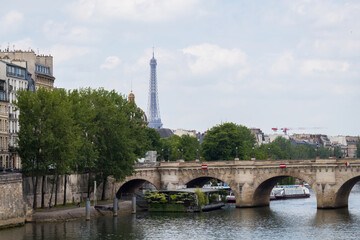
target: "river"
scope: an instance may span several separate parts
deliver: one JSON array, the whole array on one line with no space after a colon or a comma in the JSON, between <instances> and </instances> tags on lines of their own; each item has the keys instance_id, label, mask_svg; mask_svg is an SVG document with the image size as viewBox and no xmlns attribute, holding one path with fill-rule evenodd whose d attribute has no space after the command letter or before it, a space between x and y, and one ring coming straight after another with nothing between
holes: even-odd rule
<instances>
[{"instance_id":1,"label":"river","mask_svg":"<svg viewBox=\"0 0 360 240\"><path fill-rule=\"evenodd\" d=\"M198 240L221 239L324 239L360 239L360 186L356 185L349 196L349 209L325 210L317 210L316 205L316 200L314 195L307 199L299 199L272 201L270 207L260 208L240 209L229 206L226 209L203 213L188 214L166 213L166 214L142 212L135 215L127 214L120 215L116 218L109 216L95 218L87 222L83 219L65 222L28 224L22 227L4 230L0 231L0 240L41 239L148 239L194 239Z\"/></svg>"}]
</instances>

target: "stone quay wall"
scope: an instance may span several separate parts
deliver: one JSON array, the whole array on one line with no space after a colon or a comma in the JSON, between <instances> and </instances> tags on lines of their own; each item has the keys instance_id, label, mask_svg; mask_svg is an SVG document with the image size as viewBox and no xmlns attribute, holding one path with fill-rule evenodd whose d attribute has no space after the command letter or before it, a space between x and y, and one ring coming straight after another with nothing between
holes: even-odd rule
<instances>
[{"instance_id":1,"label":"stone quay wall","mask_svg":"<svg viewBox=\"0 0 360 240\"><path fill-rule=\"evenodd\" d=\"M23 192L22 175L18 173L8 173L4 174L0 174L0 228L3 227L24 224L27 211L27 206L24 200L23 196Z\"/></svg>"},{"instance_id":2,"label":"stone quay wall","mask_svg":"<svg viewBox=\"0 0 360 240\"><path fill-rule=\"evenodd\" d=\"M62 175L58 177L57 196L57 204L59 205L63 204L64 200L64 189L65 177L67 178L66 182L66 203L76 203L80 202L85 201L87 197L88 185L88 174L72 174L70 175ZM52 207L55 203L55 192L56 188L54 175L46 175L44 183L44 201L45 207L48 207L50 202L50 198ZM23 182L24 196L32 207L34 195L33 192L34 186L32 177L24 177ZM42 189L43 177L39 177L37 187L37 207L41 207L41 195ZM93 199L93 193L92 191L90 198ZM93 179L91 183L93 185Z\"/></svg>"}]
</instances>

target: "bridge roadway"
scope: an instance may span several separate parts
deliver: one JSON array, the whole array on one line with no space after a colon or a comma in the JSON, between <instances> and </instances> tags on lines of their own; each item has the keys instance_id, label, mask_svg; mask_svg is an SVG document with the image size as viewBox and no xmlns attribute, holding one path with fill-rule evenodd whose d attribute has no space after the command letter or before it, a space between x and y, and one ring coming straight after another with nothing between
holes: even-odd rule
<instances>
[{"instance_id":1,"label":"bridge roadway","mask_svg":"<svg viewBox=\"0 0 360 240\"><path fill-rule=\"evenodd\" d=\"M133 175L128 177L122 182L113 182L112 188L114 193L118 196L122 193L129 193L133 192L145 182L149 182L155 186L158 190L163 189L171 190L184 186L190 187L201 186L211 179L217 179L222 181L229 185L236 197L236 207L253 207L268 206L270 192L277 182L286 177L291 176L302 180L310 185L316 196L318 209L328 209L344 207L348 207L348 199L351 189L360 179L360 159L314 159L312 160L262 160L244 161L240 160L201 162L185 162L181 161L173 162L162 162L137 164ZM280 163L285 163L287 168L280 168ZM207 169L201 169L203 164L207 165ZM347 161L350 165L346 166Z\"/></svg>"}]
</instances>

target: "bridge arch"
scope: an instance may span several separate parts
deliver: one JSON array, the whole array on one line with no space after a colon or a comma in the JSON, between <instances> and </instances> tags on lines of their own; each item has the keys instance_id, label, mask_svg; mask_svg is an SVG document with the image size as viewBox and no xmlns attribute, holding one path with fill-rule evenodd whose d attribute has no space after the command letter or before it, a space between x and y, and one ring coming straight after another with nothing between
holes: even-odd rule
<instances>
[{"instance_id":1,"label":"bridge arch","mask_svg":"<svg viewBox=\"0 0 360 240\"><path fill-rule=\"evenodd\" d=\"M230 179L225 177L225 174L220 174L216 172L208 171L198 173L194 174L185 174L185 175L180 182L181 185L185 185L188 187L194 187L198 186L201 187L206 183L211 180L214 179L218 180L228 185L231 190L234 194L236 199L240 198L239 197L239 193L237 185L239 185Z\"/></svg>"},{"instance_id":2,"label":"bridge arch","mask_svg":"<svg viewBox=\"0 0 360 240\"><path fill-rule=\"evenodd\" d=\"M117 198L121 198L123 194L124 195L133 194L136 190L142 187L145 183L149 183L153 186L158 190L160 190L160 184L154 181L154 179L137 177L130 177L132 178L127 178L124 182L120 183L117 187L118 191L117 190L116 196Z\"/></svg>"},{"instance_id":3,"label":"bridge arch","mask_svg":"<svg viewBox=\"0 0 360 240\"><path fill-rule=\"evenodd\" d=\"M288 171L283 172L270 174L266 174L266 177L261 176L256 179L254 183L253 194L251 198L251 202L252 202L251 206L255 207L264 206L269 206L270 202L270 194L272 190L276 185L279 181L287 177L294 177L299 179L309 184L314 191L317 201L318 199L317 193L315 190L315 181L312 177L307 175L300 172Z\"/></svg>"},{"instance_id":4,"label":"bridge arch","mask_svg":"<svg viewBox=\"0 0 360 240\"><path fill-rule=\"evenodd\" d=\"M353 189L354 185L360 181L360 173L358 172L350 172L348 177L344 179L341 179L337 186L334 190L335 194L335 199L334 206L335 208L348 207L348 201L350 194L351 190Z\"/></svg>"},{"instance_id":5,"label":"bridge arch","mask_svg":"<svg viewBox=\"0 0 360 240\"><path fill-rule=\"evenodd\" d=\"M185 174L185 175L180 181L180 185L185 185L191 187L197 186L195 185L198 184L198 186L202 186L203 185L208 181L212 179L216 179L221 181L225 183L232 189L232 185L235 185L235 183L227 178L223 177L225 176L220 174L209 172L202 172L204 173L189 174Z\"/></svg>"}]
</instances>

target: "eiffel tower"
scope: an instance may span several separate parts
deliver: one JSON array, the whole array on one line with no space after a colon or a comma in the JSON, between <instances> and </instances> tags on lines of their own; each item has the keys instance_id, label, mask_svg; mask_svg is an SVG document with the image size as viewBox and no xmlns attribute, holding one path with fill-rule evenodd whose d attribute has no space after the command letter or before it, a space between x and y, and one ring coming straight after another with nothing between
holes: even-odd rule
<instances>
[{"instance_id":1,"label":"eiffel tower","mask_svg":"<svg viewBox=\"0 0 360 240\"><path fill-rule=\"evenodd\" d=\"M150 69L151 67L150 76L150 80L148 104L148 122L149 122L148 126L152 128L157 129L161 128L163 124L162 124L160 116L159 102L158 98L157 85L157 81L156 70L157 62L155 58L154 57L154 49L153 51L153 55L151 60L150 61Z\"/></svg>"}]
</instances>

